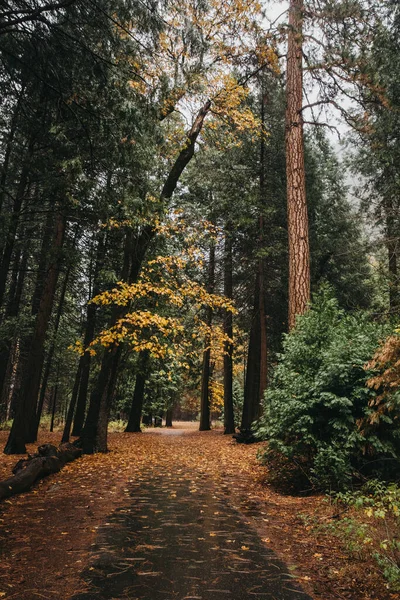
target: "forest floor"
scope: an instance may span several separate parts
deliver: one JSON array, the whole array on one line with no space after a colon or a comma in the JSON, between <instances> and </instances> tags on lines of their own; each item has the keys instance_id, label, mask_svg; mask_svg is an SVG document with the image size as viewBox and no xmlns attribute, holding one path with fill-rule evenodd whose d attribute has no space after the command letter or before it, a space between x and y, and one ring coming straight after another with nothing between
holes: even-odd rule
<instances>
[{"instance_id":1,"label":"forest floor","mask_svg":"<svg viewBox=\"0 0 400 600\"><path fill-rule=\"evenodd\" d=\"M195 424L176 424L173 429L148 430L143 434L110 434L108 454L82 457L36 485L32 491L2 502L0 508L0 598L20 600L110 600L114 598L178 598L212 600L225 597L235 600L254 599L316 599L392 600L400 597L388 589L376 564L368 554L356 550L328 527L339 511L322 496L297 497L280 494L265 484L266 469L255 458L260 445L239 445L219 430L197 433ZM1 456L0 461L0 479L7 478L18 457ZM58 443L61 434L41 432L38 443ZM4 445L8 433L0 431L0 443ZM32 453L37 445L28 448Z\"/></svg>"}]
</instances>

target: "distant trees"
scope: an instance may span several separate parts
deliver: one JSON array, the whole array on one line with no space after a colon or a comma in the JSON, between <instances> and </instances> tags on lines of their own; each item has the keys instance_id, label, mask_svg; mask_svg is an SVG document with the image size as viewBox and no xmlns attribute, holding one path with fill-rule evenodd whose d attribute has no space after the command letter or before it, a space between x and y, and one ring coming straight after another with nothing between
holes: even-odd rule
<instances>
[{"instance_id":1,"label":"distant trees","mask_svg":"<svg viewBox=\"0 0 400 600\"><path fill-rule=\"evenodd\" d=\"M399 104L400 72L397 62L394 58L399 53L399 10L396 3L390 2L387 5L387 19L390 26L380 28L367 54L369 78L374 82L374 87L363 90L363 102L368 109L358 116L356 131L353 137L355 152L353 167L355 173L361 173L363 177L363 185L359 187L362 209L370 220L377 224L382 235L381 239L386 251L385 270L387 274L385 286L391 314L398 316L400 305L399 253L400 249L399 163L400 151L399 126Z\"/></svg>"}]
</instances>

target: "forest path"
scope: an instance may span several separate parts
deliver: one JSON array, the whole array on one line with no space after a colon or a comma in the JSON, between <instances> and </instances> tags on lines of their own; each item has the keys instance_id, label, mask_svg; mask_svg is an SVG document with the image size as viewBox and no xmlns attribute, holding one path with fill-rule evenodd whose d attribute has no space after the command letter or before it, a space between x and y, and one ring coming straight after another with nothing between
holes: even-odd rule
<instances>
[{"instance_id":1,"label":"forest path","mask_svg":"<svg viewBox=\"0 0 400 600\"><path fill-rule=\"evenodd\" d=\"M88 567L83 574L89 591L73 596L73 600L108 600L112 599L141 600L214 600L220 598L230 598L234 600L305 600L310 597L300 590L289 571L268 546L251 526L246 510L241 509L231 491L233 483L222 482L218 475L213 477L202 460L188 467L185 453L189 452L195 434L189 430L175 429L161 429L145 434L154 453L139 478L128 485L123 506L117 508L99 529Z\"/></svg>"},{"instance_id":2,"label":"forest path","mask_svg":"<svg viewBox=\"0 0 400 600\"><path fill-rule=\"evenodd\" d=\"M291 598L301 600L308 597L300 592L299 585L315 600L398 600L386 587L376 564L347 553L342 540L326 529L338 508L326 502L323 496L298 497L281 494L264 483L267 469L255 457L264 444L242 445L220 431L197 432L198 424L175 423L173 429L149 430L142 434L110 433L108 454L87 455L65 466L60 472L40 481L31 491L0 503L0 598L7 600L93 600L134 598L202 600ZM0 454L0 479L8 477L18 457ZM29 453L45 442L60 443L60 432L49 433L42 430L37 444L29 446ZM9 432L0 432L0 443L5 444Z\"/></svg>"}]
</instances>

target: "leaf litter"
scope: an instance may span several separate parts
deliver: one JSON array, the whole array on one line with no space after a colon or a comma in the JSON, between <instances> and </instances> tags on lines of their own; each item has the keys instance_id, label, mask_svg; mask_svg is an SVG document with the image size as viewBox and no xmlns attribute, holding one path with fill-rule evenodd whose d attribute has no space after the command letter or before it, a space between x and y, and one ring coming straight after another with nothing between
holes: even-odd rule
<instances>
[{"instance_id":1,"label":"leaf litter","mask_svg":"<svg viewBox=\"0 0 400 600\"><path fill-rule=\"evenodd\" d=\"M217 491L228 496L232 506L242 513L266 546L287 564L293 578L301 583L303 589L315 599L393 600L398 597L387 589L380 572L372 560L356 560L345 553L339 539L324 532L319 534L306 523L329 520L333 515L333 509L322 496L300 497L282 495L265 484L265 468L259 464L256 457L259 445L239 445L219 430L197 433L195 424L177 424L176 428L186 428L183 435L164 435L150 430L143 434L114 433L109 436L109 453L86 456L68 465L59 473L39 482L32 491L2 503L0 507L0 598L32 600L42 597L48 600L65 599L84 590L86 585L80 573L90 566L91 554L99 527L105 524L114 509L124 509L131 491L130 484L147 480L149 475L162 476L162 489L170 497L176 496L176 490L171 486L177 474L191 472L190 493L195 495L205 480L212 483ZM0 464L0 477L7 478L17 457L3 455ZM40 443L57 443L61 434L41 432L38 443L27 448L32 453ZM5 443L8 433L0 431L0 443ZM249 555L251 550L245 544L241 544ZM216 536L218 532L208 531L210 537Z\"/></svg>"}]
</instances>

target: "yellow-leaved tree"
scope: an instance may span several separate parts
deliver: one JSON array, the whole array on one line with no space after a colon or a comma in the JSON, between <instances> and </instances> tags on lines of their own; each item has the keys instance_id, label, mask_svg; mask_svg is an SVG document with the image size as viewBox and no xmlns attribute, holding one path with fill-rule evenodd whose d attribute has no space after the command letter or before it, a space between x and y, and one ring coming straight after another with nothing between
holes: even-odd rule
<instances>
[{"instance_id":1,"label":"yellow-leaved tree","mask_svg":"<svg viewBox=\"0 0 400 600\"><path fill-rule=\"evenodd\" d=\"M233 342L225 333L222 321L209 321L207 317L210 310L215 314L224 316L235 312L233 303L224 296L210 292L202 281L202 272L205 259L205 245L210 237L215 243L215 237L221 234L215 226L205 221L197 222L194 227L188 227L182 218L175 214L159 226L159 234L171 244L174 233L180 235L180 246L173 254L158 254L146 262L137 281L133 283L119 281L115 287L96 296L91 302L101 306L115 305L126 309L125 313L113 326L102 330L86 350L78 344L79 351L94 354L100 348L116 347L123 343L132 351L138 353L136 386L131 413L127 431L140 431L140 412L137 405L143 405L144 383L149 362L167 362L171 367L159 371L161 377L171 379L171 372L184 372L194 366L199 369L199 360L203 353L208 353L220 372L226 345ZM223 404L223 388L220 376L212 379L210 389L213 409L221 411Z\"/></svg>"}]
</instances>

